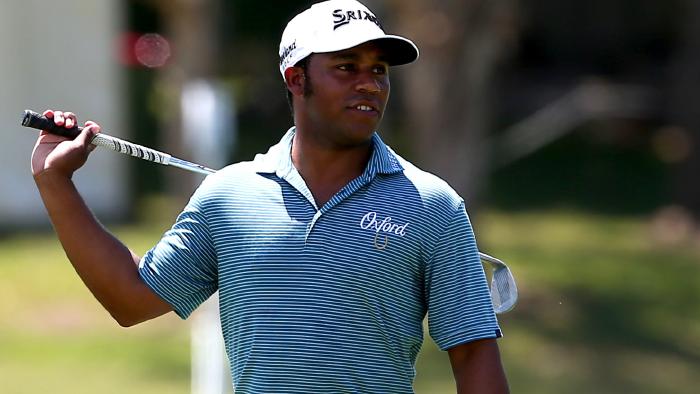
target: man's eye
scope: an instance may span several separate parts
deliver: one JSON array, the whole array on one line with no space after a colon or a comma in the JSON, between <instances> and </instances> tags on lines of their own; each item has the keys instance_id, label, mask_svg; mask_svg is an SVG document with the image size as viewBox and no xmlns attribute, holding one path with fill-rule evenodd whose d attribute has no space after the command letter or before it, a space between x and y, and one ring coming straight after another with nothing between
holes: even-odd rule
<instances>
[{"instance_id":1,"label":"man's eye","mask_svg":"<svg viewBox=\"0 0 700 394\"><path fill-rule=\"evenodd\" d=\"M376 66L374 69L374 73L377 74L383 75L387 73L387 67L383 66Z\"/></svg>"},{"instance_id":2,"label":"man's eye","mask_svg":"<svg viewBox=\"0 0 700 394\"><path fill-rule=\"evenodd\" d=\"M344 71L350 71L354 70L354 66L351 64L342 64L337 66L338 69Z\"/></svg>"}]
</instances>

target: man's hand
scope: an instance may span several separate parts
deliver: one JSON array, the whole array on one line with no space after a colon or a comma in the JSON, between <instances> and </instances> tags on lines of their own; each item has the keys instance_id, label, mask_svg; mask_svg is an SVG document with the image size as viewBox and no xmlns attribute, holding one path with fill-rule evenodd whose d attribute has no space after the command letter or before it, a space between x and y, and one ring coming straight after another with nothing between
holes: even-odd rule
<instances>
[{"instance_id":1,"label":"man's hand","mask_svg":"<svg viewBox=\"0 0 700 394\"><path fill-rule=\"evenodd\" d=\"M100 126L94 122L88 121L80 135L73 140L51 134L46 131L41 132L32 152L31 165L32 173L35 178L49 170L60 174L70 179L73 173L85 163L89 154L95 147L89 143L100 130ZM71 128L77 125L76 115L70 112L47 110L42 114L58 125Z\"/></svg>"}]
</instances>

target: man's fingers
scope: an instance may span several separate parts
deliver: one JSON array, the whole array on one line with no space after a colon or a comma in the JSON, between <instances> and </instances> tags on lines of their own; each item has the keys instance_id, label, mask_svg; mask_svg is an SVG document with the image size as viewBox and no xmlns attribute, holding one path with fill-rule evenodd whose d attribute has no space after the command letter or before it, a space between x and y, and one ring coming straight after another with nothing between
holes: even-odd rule
<instances>
[{"instance_id":1,"label":"man's fingers","mask_svg":"<svg viewBox=\"0 0 700 394\"><path fill-rule=\"evenodd\" d=\"M101 127L95 122L90 120L86 122L83 131L74 139L74 143L85 148L89 153L96 147L90 143L96 134L100 132ZM77 120L76 115L72 112L57 111L49 109L43 112L43 115L48 118L53 120L56 125L65 127L66 128L74 128L77 124ZM43 129L40 133L37 144L56 144L70 139L68 138L55 135Z\"/></svg>"},{"instance_id":2,"label":"man's fingers","mask_svg":"<svg viewBox=\"0 0 700 394\"><path fill-rule=\"evenodd\" d=\"M84 127L84 128L88 128L91 130L92 136L93 137L101 131L101 126L95 122L90 120L89 120L85 122Z\"/></svg>"},{"instance_id":3,"label":"man's fingers","mask_svg":"<svg viewBox=\"0 0 700 394\"><path fill-rule=\"evenodd\" d=\"M61 111L56 111L55 110L53 119L55 124L59 126L63 126L65 122L64 113Z\"/></svg>"},{"instance_id":4,"label":"man's fingers","mask_svg":"<svg viewBox=\"0 0 700 394\"><path fill-rule=\"evenodd\" d=\"M63 113L65 121L64 126L66 128L73 128L77 123L77 118L75 114L71 112L66 112L64 114Z\"/></svg>"},{"instance_id":5,"label":"man's fingers","mask_svg":"<svg viewBox=\"0 0 700 394\"><path fill-rule=\"evenodd\" d=\"M70 129L78 125L77 116L72 112L66 111L66 112L49 109L43 112L43 116L49 119L52 119L57 126L61 126Z\"/></svg>"},{"instance_id":6,"label":"man's fingers","mask_svg":"<svg viewBox=\"0 0 700 394\"><path fill-rule=\"evenodd\" d=\"M87 150L88 148L88 153L92 152L97 146L89 143L94 137L94 136L100 132L101 128L98 124L93 121L89 120L85 122L84 130L88 129L90 134L88 136L88 143Z\"/></svg>"},{"instance_id":7,"label":"man's fingers","mask_svg":"<svg viewBox=\"0 0 700 394\"><path fill-rule=\"evenodd\" d=\"M94 137L100 130L100 126L94 122L88 120L85 125L82 131L76 139L79 143L86 147L91 152L90 146L92 145L90 143Z\"/></svg>"},{"instance_id":8,"label":"man's fingers","mask_svg":"<svg viewBox=\"0 0 700 394\"><path fill-rule=\"evenodd\" d=\"M86 146L88 154L92 152L97 146L90 143L96 134L100 133L100 126L94 122L88 120L85 124L83 131L79 137L82 143Z\"/></svg>"}]
</instances>

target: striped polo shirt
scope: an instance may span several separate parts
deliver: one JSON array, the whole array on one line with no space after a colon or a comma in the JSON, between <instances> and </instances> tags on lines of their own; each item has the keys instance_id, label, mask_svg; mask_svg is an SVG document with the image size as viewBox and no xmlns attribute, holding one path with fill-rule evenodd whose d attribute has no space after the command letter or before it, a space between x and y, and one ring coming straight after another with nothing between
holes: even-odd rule
<instances>
[{"instance_id":1,"label":"striped polo shirt","mask_svg":"<svg viewBox=\"0 0 700 394\"><path fill-rule=\"evenodd\" d=\"M373 151L365 171L319 208L289 156L295 131L294 127L265 154L257 155L253 161L234 164L206 178L169 231L142 259L138 271L145 282L184 318L218 289L222 329L236 393L412 393L415 361L423 340L423 321L427 312L430 335L442 350L474 340L501 336L491 303L473 232L462 199L444 181L411 165L387 147L376 133L373 137Z\"/></svg>"}]
</instances>

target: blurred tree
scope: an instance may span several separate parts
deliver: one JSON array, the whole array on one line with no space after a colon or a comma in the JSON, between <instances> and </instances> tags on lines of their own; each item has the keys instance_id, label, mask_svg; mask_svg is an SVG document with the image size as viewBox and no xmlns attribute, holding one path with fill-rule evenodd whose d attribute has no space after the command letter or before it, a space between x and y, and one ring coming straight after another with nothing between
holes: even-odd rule
<instances>
[{"instance_id":1,"label":"blurred tree","mask_svg":"<svg viewBox=\"0 0 700 394\"><path fill-rule=\"evenodd\" d=\"M490 144L515 124L555 102L584 81L603 79L619 85L650 88L652 97L670 85L669 104L667 113L655 112L660 106L653 103L648 113L633 116L636 123L623 122L630 117L619 116L605 128L599 123L580 130L591 144L565 144L565 157L579 156L588 159L595 149L622 149L647 136L660 124L673 120L680 127L665 135L662 143L683 147L689 152L677 172L677 200L700 211L700 185L693 180L698 168L700 118L693 109L694 97L700 93L697 70L700 63L699 4L690 0L659 2L652 0L592 0L584 4L551 0L520 2L514 0L363 0L384 21L388 31L406 35L415 41L422 52L419 62L393 71L394 96L382 131L402 130L388 139L399 151L422 167L445 178L474 207L487 183L499 177L512 184L512 173L493 173L492 164L508 152ZM233 161L248 160L274 142L291 123L277 64L276 48L284 25L294 14L310 5L313 0L289 0L266 7L244 0L129 0L156 8L165 36L170 39L174 54L167 67L160 68L155 112L161 116L161 131L168 134L169 151L190 158L180 140L180 90L187 80L213 76L224 79L236 96L240 136L237 152L232 152ZM639 179L639 196L651 194L647 189L663 190L664 195L637 206L650 208L668 195L665 173L654 178L638 166L639 160L612 155L608 176L584 187L603 190L620 179ZM563 163L537 159L543 148L516 163L521 168L534 159L536 163L523 181L540 200L543 186L551 190L547 204L563 197L555 192L564 188L545 171L574 172ZM184 197L193 189L181 171L166 171L171 191L176 187ZM628 204L629 196L609 202L611 211ZM684 42L675 48L680 22L686 25ZM590 208L577 192L565 201ZM661 70L670 70L670 81L659 81ZM520 200L522 189L505 191ZM592 164L590 160L581 161L581 169ZM684 2L687 11L678 8Z\"/></svg>"},{"instance_id":2,"label":"blurred tree","mask_svg":"<svg viewBox=\"0 0 700 394\"><path fill-rule=\"evenodd\" d=\"M391 25L415 40L421 51L421 61L401 71L404 108L404 132L411 135L414 146L413 155L419 165L443 177L473 206L478 200L480 191L487 177L490 149L486 141L492 127L492 102L495 76L501 63L511 51L517 39L517 2L512 0L466 0L414 1L389 0Z\"/></svg>"},{"instance_id":3,"label":"blurred tree","mask_svg":"<svg viewBox=\"0 0 700 394\"><path fill-rule=\"evenodd\" d=\"M148 0L155 6L162 17L164 30L174 51L169 66L162 69L156 87L160 94L159 101L163 106L157 110L160 117L161 129L167 133L167 137L162 144L169 153L183 158L191 157L184 143L180 100L183 87L192 80L213 78L216 74L221 42L217 16L220 5L219 0ZM190 196L199 176L181 171L168 171L166 184L167 192L174 197L184 200Z\"/></svg>"},{"instance_id":4,"label":"blurred tree","mask_svg":"<svg viewBox=\"0 0 700 394\"><path fill-rule=\"evenodd\" d=\"M261 7L258 3L245 0L228 0L222 2L223 8L221 26L225 36L221 62L223 74L234 91L238 108L238 119L240 130L237 151L232 153L232 161L251 160L256 153L266 151L270 145L276 143L292 124L290 111L286 99L286 89L278 69L279 62L278 47L282 32L286 24L294 15L308 7L311 1L305 0L290 0L274 2L274 7Z\"/></svg>"},{"instance_id":5,"label":"blurred tree","mask_svg":"<svg viewBox=\"0 0 700 394\"><path fill-rule=\"evenodd\" d=\"M685 12L679 15L682 26L682 34L677 53L670 69L672 91L669 109L671 120L682 128L675 133L677 143L673 144L680 151L679 162L675 176L675 201L692 211L698 221L700 218L700 182L698 178L700 171L700 112L697 107L700 97L700 3L696 0L684 0L683 4Z\"/></svg>"}]
</instances>

